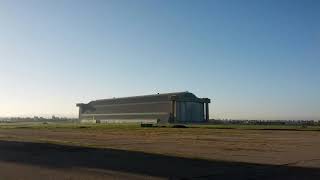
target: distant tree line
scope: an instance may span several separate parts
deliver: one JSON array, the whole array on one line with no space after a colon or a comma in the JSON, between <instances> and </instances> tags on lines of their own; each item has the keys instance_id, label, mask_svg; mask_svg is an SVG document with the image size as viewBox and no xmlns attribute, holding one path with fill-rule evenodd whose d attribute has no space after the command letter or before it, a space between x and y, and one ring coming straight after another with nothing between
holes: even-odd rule
<instances>
[{"instance_id":1,"label":"distant tree line","mask_svg":"<svg viewBox=\"0 0 320 180\"><path fill-rule=\"evenodd\" d=\"M315 126L320 126L320 120L241 120L223 119L210 119L210 121L209 122L213 124L230 124L249 125L298 125Z\"/></svg>"},{"instance_id":2,"label":"distant tree line","mask_svg":"<svg viewBox=\"0 0 320 180\"><path fill-rule=\"evenodd\" d=\"M49 118L47 117L35 116L33 117L3 117L1 118L0 116L0 123L3 122L9 123L12 122L74 122L78 119L74 118L62 117L53 116Z\"/></svg>"}]
</instances>

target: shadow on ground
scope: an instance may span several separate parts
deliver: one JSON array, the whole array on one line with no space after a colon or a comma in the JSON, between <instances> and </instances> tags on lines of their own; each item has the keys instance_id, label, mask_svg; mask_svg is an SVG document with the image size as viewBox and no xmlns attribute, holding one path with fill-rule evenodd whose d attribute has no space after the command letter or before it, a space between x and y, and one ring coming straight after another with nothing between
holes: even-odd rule
<instances>
[{"instance_id":1,"label":"shadow on ground","mask_svg":"<svg viewBox=\"0 0 320 180\"><path fill-rule=\"evenodd\" d=\"M22 142L12 141L0 141L0 161L5 162L10 162L52 168L91 168L103 170L108 170L152 176L179 179L274 179L319 179L320 175L320 169L271 165L255 164L238 162L216 161L212 161L177 157L130 151L123 150L107 149L91 148L61 145L46 143Z\"/></svg>"}]
</instances>

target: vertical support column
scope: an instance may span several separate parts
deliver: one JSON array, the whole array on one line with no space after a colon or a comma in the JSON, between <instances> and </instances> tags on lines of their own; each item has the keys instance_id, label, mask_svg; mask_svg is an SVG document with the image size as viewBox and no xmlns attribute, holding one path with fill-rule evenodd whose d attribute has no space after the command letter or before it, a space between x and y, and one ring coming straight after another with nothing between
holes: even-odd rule
<instances>
[{"instance_id":1,"label":"vertical support column","mask_svg":"<svg viewBox=\"0 0 320 180\"><path fill-rule=\"evenodd\" d=\"M82 106L79 106L79 111L78 118L79 122L81 120Z\"/></svg>"},{"instance_id":2,"label":"vertical support column","mask_svg":"<svg viewBox=\"0 0 320 180\"><path fill-rule=\"evenodd\" d=\"M203 115L203 120L206 120L206 112L205 103L202 103Z\"/></svg>"},{"instance_id":3,"label":"vertical support column","mask_svg":"<svg viewBox=\"0 0 320 180\"><path fill-rule=\"evenodd\" d=\"M208 123L209 119L209 103L205 103L206 109L206 120Z\"/></svg>"},{"instance_id":4,"label":"vertical support column","mask_svg":"<svg viewBox=\"0 0 320 180\"><path fill-rule=\"evenodd\" d=\"M175 120L176 112L174 111L176 111L175 107L176 105L176 101L174 100L172 100L172 117L171 121L174 122Z\"/></svg>"}]
</instances>

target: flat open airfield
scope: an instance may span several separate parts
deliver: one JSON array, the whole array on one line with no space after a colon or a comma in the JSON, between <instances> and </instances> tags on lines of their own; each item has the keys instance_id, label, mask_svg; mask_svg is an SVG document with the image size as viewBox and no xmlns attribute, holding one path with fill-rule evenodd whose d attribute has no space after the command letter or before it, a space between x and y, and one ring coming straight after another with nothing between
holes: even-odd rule
<instances>
[{"instance_id":1,"label":"flat open airfield","mask_svg":"<svg viewBox=\"0 0 320 180\"><path fill-rule=\"evenodd\" d=\"M0 124L0 179L8 180L13 179L29 180L40 179L139 179L271 179L320 179L320 129L298 131L290 130L262 130L199 128L141 128L136 125L116 125L24 125Z\"/></svg>"}]
</instances>

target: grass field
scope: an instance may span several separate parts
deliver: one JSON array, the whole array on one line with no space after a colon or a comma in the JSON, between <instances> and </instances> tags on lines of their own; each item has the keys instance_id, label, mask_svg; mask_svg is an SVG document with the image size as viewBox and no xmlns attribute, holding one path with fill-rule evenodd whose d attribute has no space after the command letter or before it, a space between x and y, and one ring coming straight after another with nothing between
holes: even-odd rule
<instances>
[{"instance_id":1,"label":"grass field","mask_svg":"<svg viewBox=\"0 0 320 180\"><path fill-rule=\"evenodd\" d=\"M5 128L9 128L13 129L17 128L21 128L44 129L53 129L57 128L70 129L86 129L84 128L93 129L132 129L130 130L137 129L141 129L140 124L136 123L110 124L91 124L69 123L51 123L29 122L22 122L20 123L0 123L0 127L1 129ZM189 128L193 128L216 129L233 129L256 130L285 130L308 131L320 131L320 126L314 126L292 125L249 125L227 124L217 125L209 124L205 124L197 125L187 124L186 127ZM172 128L174 125L167 124L167 125L160 127L152 127L155 128Z\"/></svg>"},{"instance_id":2,"label":"grass field","mask_svg":"<svg viewBox=\"0 0 320 180\"><path fill-rule=\"evenodd\" d=\"M158 127L152 128L143 128L138 124L82 124L62 123L58 124L52 123L1 123L0 128L0 174L3 179L50 179L84 179L182 179L273 179L318 179L320 175L320 136L319 127L283 126L239 125L188 125L189 128ZM18 171L23 173L14 173Z\"/></svg>"}]
</instances>

